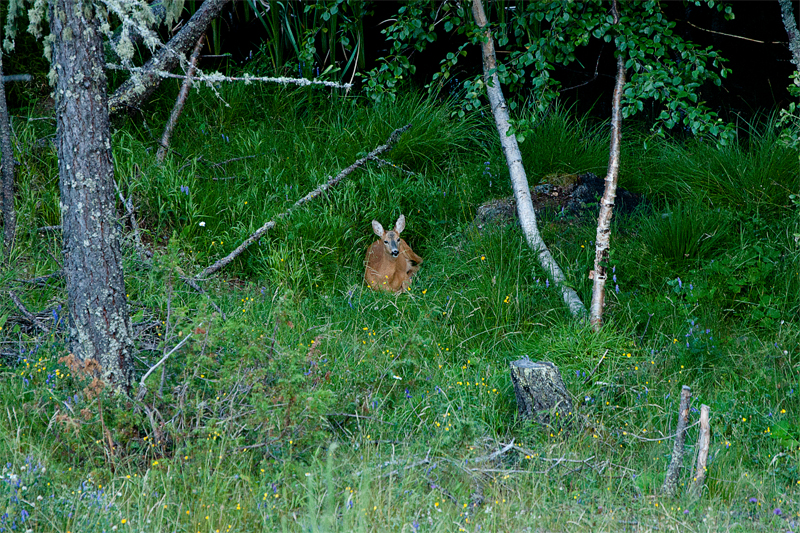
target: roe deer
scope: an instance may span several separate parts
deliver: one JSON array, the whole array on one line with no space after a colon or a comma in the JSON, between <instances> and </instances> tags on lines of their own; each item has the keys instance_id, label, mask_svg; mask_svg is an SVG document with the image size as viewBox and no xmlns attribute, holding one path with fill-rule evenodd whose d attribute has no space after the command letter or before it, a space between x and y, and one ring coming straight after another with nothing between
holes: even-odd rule
<instances>
[{"instance_id":1,"label":"roe deer","mask_svg":"<svg viewBox=\"0 0 800 533\"><path fill-rule=\"evenodd\" d=\"M397 293L407 290L410 285L411 278L419 269L423 259L412 251L407 243L399 237L405 226L405 217L401 214L396 223L394 230L385 231L380 223L373 219L372 224L373 231L381 238L371 245L367 251L365 259L365 280L370 287L377 290L385 290Z\"/></svg>"}]
</instances>

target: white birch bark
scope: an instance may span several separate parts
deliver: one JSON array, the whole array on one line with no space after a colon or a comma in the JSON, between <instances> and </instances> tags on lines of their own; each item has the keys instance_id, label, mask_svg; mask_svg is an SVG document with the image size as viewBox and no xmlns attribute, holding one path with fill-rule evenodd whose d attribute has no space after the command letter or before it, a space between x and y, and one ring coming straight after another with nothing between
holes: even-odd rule
<instances>
[{"instance_id":1,"label":"white birch bark","mask_svg":"<svg viewBox=\"0 0 800 533\"><path fill-rule=\"evenodd\" d=\"M587 313L585 306L573 288L567 285L565 276L544 242L538 230L535 211L533 207L529 186L516 137L507 133L510 127L509 116L496 71L496 57L493 40L482 5L480 0L473 0L472 7L473 16L479 28L484 31L485 41L481 44L483 60L484 80L491 107L509 170L516 201L519 220L528 245L537 253L539 262L555 285L560 289L563 298L573 316L577 318L585 318Z\"/></svg>"},{"instance_id":2,"label":"white birch bark","mask_svg":"<svg viewBox=\"0 0 800 533\"><path fill-rule=\"evenodd\" d=\"M613 95L610 150L608 170L606 175L604 193L600 203L596 237L596 250L593 275L593 285L592 298L590 306L590 321L595 331L599 330L603 323L603 312L605 296L605 283L607 279L606 263L609 256L611 227L610 227L615 200L620 161L621 125L621 99L626 73L624 56L620 55L617 59L617 73L615 89ZM615 21L619 19L614 9Z\"/></svg>"}]
</instances>

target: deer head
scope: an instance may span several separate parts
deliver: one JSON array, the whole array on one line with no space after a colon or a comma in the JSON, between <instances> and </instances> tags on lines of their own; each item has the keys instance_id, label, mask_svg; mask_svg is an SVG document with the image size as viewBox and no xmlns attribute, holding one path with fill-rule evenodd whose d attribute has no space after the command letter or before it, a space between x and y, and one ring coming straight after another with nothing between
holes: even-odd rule
<instances>
[{"instance_id":1,"label":"deer head","mask_svg":"<svg viewBox=\"0 0 800 533\"><path fill-rule=\"evenodd\" d=\"M375 234L382 240L386 253L395 258L400 254L400 234L403 230L405 226L405 217L401 214L397 221L393 230L389 231L385 231L381 224L375 220L372 221L372 227Z\"/></svg>"}]
</instances>

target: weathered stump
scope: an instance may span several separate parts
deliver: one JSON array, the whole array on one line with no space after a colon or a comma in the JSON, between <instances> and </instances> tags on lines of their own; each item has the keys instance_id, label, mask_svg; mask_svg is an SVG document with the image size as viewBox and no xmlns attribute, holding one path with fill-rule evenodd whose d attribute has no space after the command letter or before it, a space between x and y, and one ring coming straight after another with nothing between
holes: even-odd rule
<instances>
[{"instance_id":1,"label":"weathered stump","mask_svg":"<svg viewBox=\"0 0 800 533\"><path fill-rule=\"evenodd\" d=\"M553 422L551 415L555 415L562 423L567 421L573 412L572 402L557 368L552 362L536 362L528 360L518 360L510 363L512 380L516 396L519 415L525 419L534 419L543 424L549 424Z\"/></svg>"},{"instance_id":2,"label":"weathered stump","mask_svg":"<svg viewBox=\"0 0 800 533\"><path fill-rule=\"evenodd\" d=\"M662 489L663 494L670 497L676 497L678 490L678 484L684 456L684 448L686 429L688 425L691 400L691 387L684 385L681 392L677 427L671 460Z\"/></svg>"}]
</instances>

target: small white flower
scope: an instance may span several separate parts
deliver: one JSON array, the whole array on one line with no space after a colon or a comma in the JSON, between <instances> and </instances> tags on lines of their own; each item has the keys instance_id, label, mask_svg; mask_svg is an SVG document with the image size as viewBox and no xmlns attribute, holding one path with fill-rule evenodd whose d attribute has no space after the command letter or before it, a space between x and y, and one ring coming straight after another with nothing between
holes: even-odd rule
<instances>
[{"instance_id":1,"label":"small white flower","mask_svg":"<svg viewBox=\"0 0 800 533\"><path fill-rule=\"evenodd\" d=\"M402 378L400 376L396 375L392 376L394 377L394 379L398 380L402 380Z\"/></svg>"},{"instance_id":2,"label":"small white flower","mask_svg":"<svg viewBox=\"0 0 800 533\"><path fill-rule=\"evenodd\" d=\"M36 497L37 501L41 501L43 500L43 496L40 495Z\"/></svg>"},{"instance_id":3,"label":"small white flower","mask_svg":"<svg viewBox=\"0 0 800 533\"><path fill-rule=\"evenodd\" d=\"M206 223L203 221L198 224L202 227L205 227Z\"/></svg>"}]
</instances>

